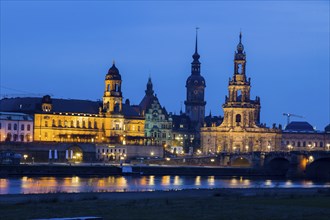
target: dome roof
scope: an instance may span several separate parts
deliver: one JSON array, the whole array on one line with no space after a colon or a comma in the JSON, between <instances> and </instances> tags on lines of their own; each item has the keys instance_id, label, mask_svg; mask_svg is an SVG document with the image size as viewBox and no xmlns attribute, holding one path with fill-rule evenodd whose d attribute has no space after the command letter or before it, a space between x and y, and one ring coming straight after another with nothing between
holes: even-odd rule
<instances>
[{"instance_id":1,"label":"dome roof","mask_svg":"<svg viewBox=\"0 0 330 220\"><path fill-rule=\"evenodd\" d=\"M121 76L118 69L117 68L114 63L113 63L112 67L109 70L106 76L106 79L119 80L121 80Z\"/></svg>"},{"instance_id":2,"label":"dome roof","mask_svg":"<svg viewBox=\"0 0 330 220\"><path fill-rule=\"evenodd\" d=\"M326 129L324 129L326 133L330 133L330 124L329 124L324 128Z\"/></svg>"},{"instance_id":3,"label":"dome roof","mask_svg":"<svg viewBox=\"0 0 330 220\"><path fill-rule=\"evenodd\" d=\"M288 131L315 131L312 125L307 122L301 121L294 121L290 123L286 126L285 130Z\"/></svg>"},{"instance_id":4,"label":"dome roof","mask_svg":"<svg viewBox=\"0 0 330 220\"><path fill-rule=\"evenodd\" d=\"M205 88L206 84L205 86L205 81L204 77L203 77L200 75L190 75L187 80L186 82L186 86L204 86Z\"/></svg>"}]
</instances>

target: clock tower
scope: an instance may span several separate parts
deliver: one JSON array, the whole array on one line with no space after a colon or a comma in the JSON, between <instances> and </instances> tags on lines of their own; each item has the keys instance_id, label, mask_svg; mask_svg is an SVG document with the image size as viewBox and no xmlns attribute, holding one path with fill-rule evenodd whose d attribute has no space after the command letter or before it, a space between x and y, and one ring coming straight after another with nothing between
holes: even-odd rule
<instances>
[{"instance_id":1,"label":"clock tower","mask_svg":"<svg viewBox=\"0 0 330 220\"><path fill-rule=\"evenodd\" d=\"M204 94L206 85L205 80L201 75L200 70L201 63L199 61L200 56L198 53L197 28L196 33L195 52L192 57L193 61L191 64L191 74L188 78L186 82L187 94L186 92L185 110L186 114L190 119L192 123L193 128L197 131L202 127L204 123L205 111L205 107L206 103L204 100Z\"/></svg>"}]
</instances>

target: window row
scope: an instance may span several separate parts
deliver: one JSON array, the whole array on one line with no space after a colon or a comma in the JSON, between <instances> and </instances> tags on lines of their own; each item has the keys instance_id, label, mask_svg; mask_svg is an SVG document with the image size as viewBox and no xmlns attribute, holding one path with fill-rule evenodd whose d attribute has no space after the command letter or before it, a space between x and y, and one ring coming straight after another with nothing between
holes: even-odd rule
<instances>
[{"instance_id":1,"label":"window row","mask_svg":"<svg viewBox=\"0 0 330 220\"><path fill-rule=\"evenodd\" d=\"M16 134L12 135L11 133L7 133L5 140L6 141L13 141L28 142L32 141L31 136L30 134L25 134L27 135L22 134L20 135Z\"/></svg>"},{"instance_id":2,"label":"window row","mask_svg":"<svg viewBox=\"0 0 330 220\"><path fill-rule=\"evenodd\" d=\"M101 149L103 150L99 149L98 148L97 153L100 153L98 154L103 153L101 154L106 153L121 153L125 154L126 150L125 152L125 149L115 149L111 148L109 149Z\"/></svg>"},{"instance_id":3,"label":"window row","mask_svg":"<svg viewBox=\"0 0 330 220\"><path fill-rule=\"evenodd\" d=\"M12 123L8 123L7 126L7 130L16 130L14 131L18 130L18 126L19 127L17 123L13 123L12 125ZM21 124L20 126L20 130L23 131L25 130L25 128L26 126L26 130L28 131L32 130L31 129L31 125L29 124L28 124L25 126L25 124ZM0 130L1 128L1 122L0 124Z\"/></svg>"},{"instance_id":4,"label":"window row","mask_svg":"<svg viewBox=\"0 0 330 220\"><path fill-rule=\"evenodd\" d=\"M52 127L63 127L80 128L89 128L98 129L98 124L95 120L94 122L90 121L83 121L81 122L77 120L78 121L71 120L70 122L66 120L62 121L63 120L52 120ZM47 127L49 126L48 121L45 121L44 124L45 127ZM104 129L104 123L102 123L102 129Z\"/></svg>"},{"instance_id":5,"label":"window row","mask_svg":"<svg viewBox=\"0 0 330 220\"><path fill-rule=\"evenodd\" d=\"M296 141L298 142L294 141L286 141L286 145L288 146L290 145L294 147L311 147L309 148L316 147L324 147L324 143L322 141L318 142L314 142L308 141L310 142L302 141L304 142Z\"/></svg>"}]
</instances>

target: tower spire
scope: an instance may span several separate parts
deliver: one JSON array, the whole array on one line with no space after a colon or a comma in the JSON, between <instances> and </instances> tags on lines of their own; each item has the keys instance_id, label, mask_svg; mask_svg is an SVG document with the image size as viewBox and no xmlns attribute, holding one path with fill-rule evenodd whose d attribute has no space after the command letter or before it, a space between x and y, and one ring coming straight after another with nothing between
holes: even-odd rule
<instances>
[{"instance_id":1,"label":"tower spire","mask_svg":"<svg viewBox=\"0 0 330 220\"><path fill-rule=\"evenodd\" d=\"M199 63L200 54L199 56L198 51L198 29L200 28L196 27L196 33L195 48L195 52L192 57L193 57L193 62L198 63Z\"/></svg>"},{"instance_id":2,"label":"tower spire","mask_svg":"<svg viewBox=\"0 0 330 220\"><path fill-rule=\"evenodd\" d=\"M195 49L195 54L198 54L198 31L199 27L196 27L196 36Z\"/></svg>"},{"instance_id":3,"label":"tower spire","mask_svg":"<svg viewBox=\"0 0 330 220\"><path fill-rule=\"evenodd\" d=\"M151 79L151 77L150 74L148 80L147 85L147 89L145 91L146 95L151 96L154 94L153 85Z\"/></svg>"}]
</instances>

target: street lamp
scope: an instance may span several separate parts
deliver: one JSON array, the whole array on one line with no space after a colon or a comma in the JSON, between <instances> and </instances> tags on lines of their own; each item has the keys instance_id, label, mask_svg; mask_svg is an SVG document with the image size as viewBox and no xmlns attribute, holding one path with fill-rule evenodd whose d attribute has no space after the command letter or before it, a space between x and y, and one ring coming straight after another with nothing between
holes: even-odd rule
<instances>
[{"instance_id":1,"label":"street lamp","mask_svg":"<svg viewBox=\"0 0 330 220\"><path fill-rule=\"evenodd\" d=\"M26 154L24 154L23 157L25 161L25 165L26 164L26 160L28 157L28 155Z\"/></svg>"}]
</instances>

